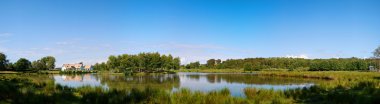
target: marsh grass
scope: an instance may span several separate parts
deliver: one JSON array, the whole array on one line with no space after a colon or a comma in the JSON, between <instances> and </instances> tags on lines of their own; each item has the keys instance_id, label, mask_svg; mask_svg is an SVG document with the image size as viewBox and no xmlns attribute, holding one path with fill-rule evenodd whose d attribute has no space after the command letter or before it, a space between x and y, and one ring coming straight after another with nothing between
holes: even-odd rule
<instances>
[{"instance_id":1,"label":"marsh grass","mask_svg":"<svg viewBox=\"0 0 380 104\"><path fill-rule=\"evenodd\" d=\"M260 71L256 75L271 76L292 77L303 78L306 76L311 78L318 77L331 77L330 81L323 81L312 87L304 88L281 90L250 88L244 88L244 93L246 97L232 97L228 89L207 92L193 91L189 89L180 89L174 92L153 87L139 88L133 88L128 90L124 89L106 89L99 87L92 87L88 86L77 88L71 88L66 86L56 85L48 78L42 77L44 78L36 77L40 74L13 74L6 76L0 76L0 103L21 103L25 104L46 103L68 104L69 103L82 104L116 104L120 103L139 104L279 104L302 103L335 104L333 103L348 104L380 104L380 77L379 73L369 72L272 72Z\"/></svg>"},{"instance_id":2,"label":"marsh grass","mask_svg":"<svg viewBox=\"0 0 380 104\"><path fill-rule=\"evenodd\" d=\"M293 99L289 98L290 97L285 96L284 92L280 90L279 91L271 89L265 89L249 88L245 88L244 91L246 98L250 100L252 103L257 104L274 104L272 103L279 104L289 104L294 103Z\"/></svg>"}]
</instances>

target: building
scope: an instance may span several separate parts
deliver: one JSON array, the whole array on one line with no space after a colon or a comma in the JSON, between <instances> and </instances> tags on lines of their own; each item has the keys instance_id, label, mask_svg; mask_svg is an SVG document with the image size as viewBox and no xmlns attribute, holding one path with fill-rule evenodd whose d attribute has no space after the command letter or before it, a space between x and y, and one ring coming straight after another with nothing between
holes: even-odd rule
<instances>
[{"instance_id":1,"label":"building","mask_svg":"<svg viewBox=\"0 0 380 104\"><path fill-rule=\"evenodd\" d=\"M85 65L84 68L84 70L93 70L93 66L91 65Z\"/></svg>"},{"instance_id":2,"label":"building","mask_svg":"<svg viewBox=\"0 0 380 104\"><path fill-rule=\"evenodd\" d=\"M63 64L62 69L61 67L61 71L76 70L93 70L93 66L89 65L83 65L83 63L78 63L76 64Z\"/></svg>"}]
</instances>

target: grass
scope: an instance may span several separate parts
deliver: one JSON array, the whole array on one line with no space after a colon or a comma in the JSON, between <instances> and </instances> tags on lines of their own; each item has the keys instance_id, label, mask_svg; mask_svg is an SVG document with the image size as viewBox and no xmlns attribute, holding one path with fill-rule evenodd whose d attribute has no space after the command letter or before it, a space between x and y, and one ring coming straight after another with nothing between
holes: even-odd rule
<instances>
[{"instance_id":1,"label":"grass","mask_svg":"<svg viewBox=\"0 0 380 104\"><path fill-rule=\"evenodd\" d=\"M244 91L245 94L247 99L251 101L252 103L259 104L274 104L272 103L279 104L290 104L295 103L295 100L290 97L287 97L284 92L284 91L279 90L267 89L247 88L245 88Z\"/></svg>"},{"instance_id":2,"label":"grass","mask_svg":"<svg viewBox=\"0 0 380 104\"><path fill-rule=\"evenodd\" d=\"M27 73L32 73L47 74L58 74L61 72L58 70L42 70L38 71L0 71L0 74L12 74Z\"/></svg>"},{"instance_id":3,"label":"grass","mask_svg":"<svg viewBox=\"0 0 380 104\"><path fill-rule=\"evenodd\" d=\"M117 104L121 103L144 104L194 104L192 103L201 104L218 104L222 103L237 104L246 104L250 102L245 99L232 97L228 89L217 91L213 91L208 93L198 92L192 92L188 89L181 89L178 91L172 93L164 90L148 87L142 90L138 89L126 90L118 90L112 89L108 90L97 87L91 87L71 88L64 86L58 85L54 85L54 83L42 83L33 82L27 79L15 77L9 77L5 78L0 78L0 103L4 104L13 103L33 103L60 103L64 104L69 103L74 103L81 104L79 103L90 104Z\"/></svg>"},{"instance_id":4,"label":"grass","mask_svg":"<svg viewBox=\"0 0 380 104\"><path fill-rule=\"evenodd\" d=\"M0 74L16 74L21 72L11 71L0 71Z\"/></svg>"},{"instance_id":5,"label":"grass","mask_svg":"<svg viewBox=\"0 0 380 104\"><path fill-rule=\"evenodd\" d=\"M361 82L368 82L379 83L380 79L380 73L376 72L372 72L352 71L292 71L280 70L272 71L265 70L261 71L256 71L250 72L259 76L263 76L282 77L305 78L316 79L327 80L331 80L329 81L320 82L316 83L316 84L322 87L331 88L339 86L350 87L357 84ZM247 73L243 71L245 70L239 69L207 69L203 70L197 69L184 69L177 71L180 72L193 72L214 73Z\"/></svg>"},{"instance_id":6,"label":"grass","mask_svg":"<svg viewBox=\"0 0 380 104\"><path fill-rule=\"evenodd\" d=\"M380 103L380 94L379 83L369 82L361 82L349 88L339 86L332 88L324 88L319 86L315 86L308 88L291 89L287 90L281 90L250 88L245 88L244 91L246 97L231 97L229 89L224 89L217 91L205 92L195 91L191 91L188 89L181 89L175 92L149 87L142 89L121 90L109 89L109 90L97 87L89 87L89 86L77 88L71 88L59 85L54 85L54 83L38 82L34 82L27 79L16 77L4 77L0 79L0 103L4 104L13 103L55 103L60 104L71 103L82 104L80 103L89 104L117 104L121 103L142 104L282 104L305 103L330 104L340 103L343 104L376 104Z\"/></svg>"},{"instance_id":7,"label":"grass","mask_svg":"<svg viewBox=\"0 0 380 104\"><path fill-rule=\"evenodd\" d=\"M195 91L191 91L188 89L180 89L176 92L172 92L158 88L148 87L144 89L133 88L129 90L123 89L111 89L107 90L101 88L91 87L71 88L59 85L55 85L53 81L43 80L48 78L35 79L39 75L35 73L18 75L20 74L12 74L9 76L0 76L0 103L85 103L97 104L112 103L152 104L237 104L270 104L274 103L279 104L307 103L328 104L340 103L343 104L376 104L380 103L380 73L374 72L340 71L255 71L255 75L264 76L283 77L304 78L321 79L330 81L325 81L317 82L316 85L309 88L303 88L283 90L264 89L252 88L245 88L244 93L246 97L231 97L229 89L224 89L217 91L205 92ZM188 72L228 72L233 70L223 70L214 69L210 70L192 70ZM240 73L245 71L239 70L232 72ZM141 75L146 75L146 73L142 73ZM178 70L182 72L184 70Z\"/></svg>"}]
</instances>

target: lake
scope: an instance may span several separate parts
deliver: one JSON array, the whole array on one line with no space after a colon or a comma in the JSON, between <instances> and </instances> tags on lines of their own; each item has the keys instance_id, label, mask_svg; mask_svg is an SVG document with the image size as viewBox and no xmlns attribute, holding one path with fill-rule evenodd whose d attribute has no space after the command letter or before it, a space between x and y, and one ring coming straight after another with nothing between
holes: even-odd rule
<instances>
[{"instance_id":1,"label":"lake","mask_svg":"<svg viewBox=\"0 0 380 104\"><path fill-rule=\"evenodd\" d=\"M227 87L230 91L232 96L238 96L244 97L243 89L251 87L258 88L280 90L299 88L309 87L315 85L319 80L312 79L292 78L277 77L263 76L258 76L254 74L246 74L242 73L236 74L228 73L186 73L182 72L175 74L161 74L138 76L129 76L110 74L92 74L70 75L49 75L48 79L49 78L55 82L53 83L71 87L79 87L86 86L101 87L105 89L128 89L137 88L142 89L147 87L151 87L163 89L170 91L177 91L182 88L186 88L192 91L198 91L207 92L215 90L219 90Z\"/></svg>"}]
</instances>

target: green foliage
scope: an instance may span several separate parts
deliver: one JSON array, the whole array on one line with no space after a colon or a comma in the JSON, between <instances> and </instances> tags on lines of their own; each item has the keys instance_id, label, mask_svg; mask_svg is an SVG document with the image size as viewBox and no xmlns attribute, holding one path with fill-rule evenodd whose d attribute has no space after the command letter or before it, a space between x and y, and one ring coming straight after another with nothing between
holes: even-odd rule
<instances>
[{"instance_id":1,"label":"green foliage","mask_svg":"<svg viewBox=\"0 0 380 104\"><path fill-rule=\"evenodd\" d=\"M54 83L38 82L31 82L30 80L17 78L11 79L6 79L2 78L4 79L0 79L0 103L22 103L26 104L51 103L60 103L65 104L70 103L81 104L79 103L88 104L122 104L126 103L131 104L191 104L195 103L200 104L212 104L231 103L246 104L249 102L247 100L231 97L228 89L224 89L220 91L213 91L208 93L198 92L192 92L187 89L180 89L179 91L171 93L165 90L149 87L142 89L133 88L130 90L121 90L111 89L107 90L97 87L93 88L93 87L70 88L65 86L58 85L54 85Z\"/></svg>"},{"instance_id":2,"label":"green foliage","mask_svg":"<svg viewBox=\"0 0 380 104\"><path fill-rule=\"evenodd\" d=\"M39 60L38 60L31 62L28 60L24 58L20 58L16 63L11 63L6 59L6 55L2 53L0 53L0 70L17 71L23 71L32 69L36 71L39 70L45 70L54 69L55 67L55 58L51 56L44 57Z\"/></svg>"},{"instance_id":3,"label":"green foliage","mask_svg":"<svg viewBox=\"0 0 380 104\"><path fill-rule=\"evenodd\" d=\"M244 66L244 71L253 71L253 67L252 63L245 63Z\"/></svg>"},{"instance_id":4,"label":"green foliage","mask_svg":"<svg viewBox=\"0 0 380 104\"><path fill-rule=\"evenodd\" d=\"M184 67L187 69L199 69L200 67L200 62L198 61L196 62L192 62Z\"/></svg>"},{"instance_id":5,"label":"green foliage","mask_svg":"<svg viewBox=\"0 0 380 104\"><path fill-rule=\"evenodd\" d=\"M292 70L297 69L297 70L301 68L304 69L308 69L312 71L341 71L346 70L344 71L365 70L369 70L369 66L378 66L380 65L376 63L380 61L380 59L368 59L350 58L328 59L312 59L292 58L248 58L244 59L229 59L218 64L217 65L215 59L212 59L208 60L206 65L202 65L199 67L204 67L208 69L215 69L213 68L222 69L245 69L247 63L253 64L252 65L253 70L257 71L265 69L287 69ZM190 70L192 65L188 64L186 68Z\"/></svg>"},{"instance_id":6,"label":"green foliage","mask_svg":"<svg viewBox=\"0 0 380 104\"><path fill-rule=\"evenodd\" d=\"M213 69L214 68L219 68L219 69L223 68L222 64L220 63L222 63L221 59L211 59L207 60L207 63L205 65L205 67Z\"/></svg>"},{"instance_id":7,"label":"green foliage","mask_svg":"<svg viewBox=\"0 0 380 104\"><path fill-rule=\"evenodd\" d=\"M40 60L36 60L38 61L34 61L33 60L32 65L33 70L48 70L48 69L45 63Z\"/></svg>"},{"instance_id":8,"label":"green foliage","mask_svg":"<svg viewBox=\"0 0 380 104\"><path fill-rule=\"evenodd\" d=\"M283 92L284 91L276 91L272 89L265 89L249 88L245 88L244 90L245 96L246 94L247 99L251 100L253 103L258 104L274 104L272 103L279 104L291 104L295 101L292 99L287 97Z\"/></svg>"},{"instance_id":9,"label":"green foliage","mask_svg":"<svg viewBox=\"0 0 380 104\"><path fill-rule=\"evenodd\" d=\"M44 63L45 63L45 64L48 70L49 69L54 69L55 67L55 63L56 61L54 57L52 56L46 56L48 57L44 57L40 60Z\"/></svg>"},{"instance_id":10,"label":"green foliage","mask_svg":"<svg viewBox=\"0 0 380 104\"><path fill-rule=\"evenodd\" d=\"M216 91L204 92L196 91L192 91L188 89L181 89L171 92L170 90L160 89L156 86L137 88L141 86L136 86L130 89L117 89L110 87L107 89L87 86L78 88L72 88L65 86L57 85L51 80L46 80L49 76L39 78L30 73L28 79L22 75L10 74L14 76L8 76L0 75L0 103L12 103L33 104L46 103L53 104L57 103L70 104L117 104L121 103L136 104L274 104L312 103L321 104L371 104L376 104L380 103L380 78L378 73L372 72L364 72L342 71L339 72L331 71L298 72L293 71L289 72L260 72L259 75L263 73L268 73L277 74L274 76L282 76L286 77L295 76L310 76L308 77L318 76L323 77L328 76L332 76L334 80L325 81L320 83L316 82L316 86L294 89L278 90L254 88L245 88L244 93L245 97L233 97L227 88ZM224 81L229 83L236 82L230 80L240 80L241 83L256 81L261 78L266 79L264 83L275 81L287 81L280 77L273 79L271 77L255 77L253 76L245 78L238 75L215 74L207 76L214 80L229 79ZM151 77L159 83L165 83L158 77ZM109 85L120 86L120 81L112 81L117 84L106 83ZM328 86L323 84L334 83L334 86ZM111 77L124 79L127 77ZM289 79L293 83L296 79ZM123 82L131 84L135 82ZM169 83L174 80L168 80ZM130 78L134 76L126 76ZM173 78L177 80L178 78ZM269 78L273 81L267 79Z\"/></svg>"},{"instance_id":11,"label":"green foliage","mask_svg":"<svg viewBox=\"0 0 380 104\"><path fill-rule=\"evenodd\" d=\"M9 62L7 65L6 69L10 71L14 71L15 69L15 65L14 64Z\"/></svg>"},{"instance_id":12,"label":"green foliage","mask_svg":"<svg viewBox=\"0 0 380 104\"><path fill-rule=\"evenodd\" d=\"M373 53L374 57L380 57L380 45L379 47L375 49Z\"/></svg>"},{"instance_id":13,"label":"green foliage","mask_svg":"<svg viewBox=\"0 0 380 104\"><path fill-rule=\"evenodd\" d=\"M354 85L351 88L342 86L338 86L334 88L325 88L317 86L313 86L309 88L299 89L293 89L284 91L285 95L300 100L297 102L309 103L328 104L326 103L343 104L376 104L380 103L380 90L378 87L378 83L370 82L361 82L359 83Z\"/></svg>"},{"instance_id":14,"label":"green foliage","mask_svg":"<svg viewBox=\"0 0 380 104\"><path fill-rule=\"evenodd\" d=\"M44 57L39 60L33 61L32 64L32 68L35 70L45 70L54 69L55 65L55 58L51 56L46 56L48 57Z\"/></svg>"},{"instance_id":15,"label":"green foliage","mask_svg":"<svg viewBox=\"0 0 380 104\"><path fill-rule=\"evenodd\" d=\"M7 66L8 62L6 55L0 52L0 70L7 70Z\"/></svg>"},{"instance_id":16,"label":"green foliage","mask_svg":"<svg viewBox=\"0 0 380 104\"><path fill-rule=\"evenodd\" d=\"M154 72L166 70L172 70L170 69L178 70L180 67L180 60L178 57L174 58L170 55L160 55L160 54L156 52L157 53L142 53L135 55L125 54L117 56L111 56L109 57L107 62L105 63L98 63L94 65L94 70L98 70L100 71L104 70L106 71L121 72L125 72L127 71L128 73L133 72Z\"/></svg>"},{"instance_id":17,"label":"green foliage","mask_svg":"<svg viewBox=\"0 0 380 104\"><path fill-rule=\"evenodd\" d=\"M14 63L16 71L25 71L30 69L31 67L31 62L28 60L24 58L20 58L15 64Z\"/></svg>"},{"instance_id":18,"label":"green foliage","mask_svg":"<svg viewBox=\"0 0 380 104\"><path fill-rule=\"evenodd\" d=\"M214 59L211 59L207 60L206 66L210 68L214 68L216 64L216 60Z\"/></svg>"}]
</instances>

